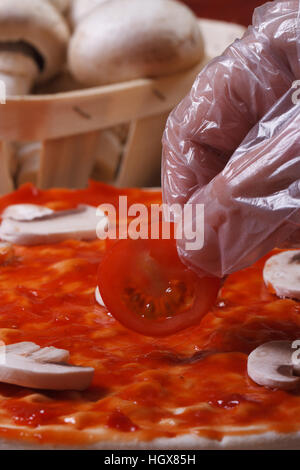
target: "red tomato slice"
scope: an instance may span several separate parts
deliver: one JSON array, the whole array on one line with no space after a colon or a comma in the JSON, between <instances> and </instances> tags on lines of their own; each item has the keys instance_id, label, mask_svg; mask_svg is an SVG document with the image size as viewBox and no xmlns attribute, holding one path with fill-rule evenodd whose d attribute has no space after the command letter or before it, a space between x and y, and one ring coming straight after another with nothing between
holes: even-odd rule
<instances>
[{"instance_id":1,"label":"red tomato slice","mask_svg":"<svg viewBox=\"0 0 300 470\"><path fill-rule=\"evenodd\" d=\"M104 303L111 314L121 323L128 328L146 336L163 336L170 335L198 323L214 304L220 287L220 279L206 277L200 278L180 261L177 252L175 240L123 240L116 243L107 254L99 267L98 284Z\"/></svg>"}]
</instances>

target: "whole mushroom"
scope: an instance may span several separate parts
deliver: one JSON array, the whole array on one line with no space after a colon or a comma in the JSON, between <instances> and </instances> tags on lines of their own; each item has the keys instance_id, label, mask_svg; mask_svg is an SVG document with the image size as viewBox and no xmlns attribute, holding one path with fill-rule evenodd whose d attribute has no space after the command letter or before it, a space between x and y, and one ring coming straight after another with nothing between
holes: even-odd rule
<instances>
[{"instance_id":1,"label":"whole mushroom","mask_svg":"<svg viewBox=\"0 0 300 470\"><path fill-rule=\"evenodd\" d=\"M0 5L0 79L5 83L7 96L28 94L35 83L45 81L58 73L64 64L70 33L66 22L60 13L50 2L43 0L1 0Z\"/></svg>"},{"instance_id":2,"label":"whole mushroom","mask_svg":"<svg viewBox=\"0 0 300 470\"><path fill-rule=\"evenodd\" d=\"M142 78L149 78L169 75L186 70L202 60L204 55L204 42L197 19L191 10L184 5L174 0L112 0L104 2L93 10L92 14L87 15L78 26L70 42L68 57L69 68L76 79L87 86L96 86Z\"/></svg>"}]
</instances>

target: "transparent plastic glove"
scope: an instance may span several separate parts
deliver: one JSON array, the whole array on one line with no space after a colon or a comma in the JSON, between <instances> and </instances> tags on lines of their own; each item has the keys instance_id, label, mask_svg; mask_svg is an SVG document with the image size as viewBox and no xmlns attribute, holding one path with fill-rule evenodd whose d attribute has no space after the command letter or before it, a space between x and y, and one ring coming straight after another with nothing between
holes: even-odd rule
<instances>
[{"instance_id":1,"label":"transparent plastic glove","mask_svg":"<svg viewBox=\"0 0 300 470\"><path fill-rule=\"evenodd\" d=\"M163 172L162 179L164 200L169 204L204 204L204 247L198 251L186 251L186 240L178 241L178 250L182 260L200 274L207 273L221 277L250 265L271 249L296 233L300 225L300 158L300 106L293 103L292 97L295 92L292 88L294 81L300 79L300 63L299 0L270 2L255 10L253 24L243 38L229 47L220 58L215 59L198 76L190 93L170 115L163 139Z\"/></svg>"}]
</instances>

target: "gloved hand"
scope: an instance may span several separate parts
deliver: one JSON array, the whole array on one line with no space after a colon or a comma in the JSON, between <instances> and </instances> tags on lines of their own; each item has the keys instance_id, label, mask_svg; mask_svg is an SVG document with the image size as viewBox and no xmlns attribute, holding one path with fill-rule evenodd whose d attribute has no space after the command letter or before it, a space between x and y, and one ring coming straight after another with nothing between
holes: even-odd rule
<instances>
[{"instance_id":1,"label":"gloved hand","mask_svg":"<svg viewBox=\"0 0 300 470\"><path fill-rule=\"evenodd\" d=\"M299 0L281 1L267 3L254 11L253 23L242 39L236 41L218 58L212 61L198 76L190 93L169 116L163 140L163 172L162 177L164 201L170 204L204 204L204 247L197 251L186 250L186 239L178 240L178 250L183 262L201 274L207 273L221 277L250 265L270 250L290 237L295 237L300 225L300 105L294 104L296 90L291 87L300 77L300 13Z\"/></svg>"}]
</instances>

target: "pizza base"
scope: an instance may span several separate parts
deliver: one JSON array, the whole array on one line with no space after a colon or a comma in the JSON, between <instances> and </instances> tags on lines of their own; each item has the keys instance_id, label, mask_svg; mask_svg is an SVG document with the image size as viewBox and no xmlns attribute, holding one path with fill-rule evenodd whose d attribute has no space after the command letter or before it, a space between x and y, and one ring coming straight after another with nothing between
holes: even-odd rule
<instances>
[{"instance_id":1,"label":"pizza base","mask_svg":"<svg viewBox=\"0 0 300 470\"><path fill-rule=\"evenodd\" d=\"M200 437L190 434L183 435L172 439L166 438L160 438L149 442L137 440L127 441L116 440L114 441L100 441L92 445L84 446L67 446L51 444L38 444L21 441L16 441L0 439L0 450L147 450L246 450L298 450L300 447L300 431L293 433L284 433L269 432L258 434L253 434L229 436L224 436L221 440L209 439Z\"/></svg>"},{"instance_id":2,"label":"pizza base","mask_svg":"<svg viewBox=\"0 0 300 470\"><path fill-rule=\"evenodd\" d=\"M53 450L57 449L108 450L273 450L300 449L300 432L281 433L273 430L296 430L300 422L300 399L286 394L281 397L283 419L277 416L278 397L276 391L272 400L265 400L265 390L248 382L246 371L246 362L250 342L253 348L261 343L281 338L283 333L289 338L300 337L300 319L298 307L293 300L285 300L274 297L264 286L261 274L265 259L249 269L228 278L215 313L209 313L200 326L172 338L157 341L152 349L149 340L124 331L95 302L96 270L104 251L101 241L85 243L70 240L60 244L30 248L16 247L16 254L20 257L26 276L22 270L15 271L14 265L5 269L1 281L3 286L2 299L5 308L0 329L0 338L8 344L28 340L43 346L56 345L70 351L76 364L92 365L103 359L104 366L95 382L95 395L82 401L77 397L73 398L58 395L57 400L64 405L57 417L30 419L44 404L43 393L29 390L24 396L25 410L17 408L23 402L4 388L3 399L12 398L12 402L0 409L0 450ZM245 420L230 421L222 420L194 420L185 412L187 428L181 427L179 421L163 423L164 413L152 421L150 417L144 426L139 427L139 419L133 421L138 427L132 432L109 423L104 410L98 410L96 403L110 396L112 400L109 412L118 409L130 418L132 407L126 407L143 392L144 375L149 379L150 390L158 393L163 387L170 392L170 404L162 398L161 407L168 417L180 409L189 412L200 405L212 402L215 410L220 398L222 408L229 405L237 392L241 414L257 397L262 403L258 408L261 412L251 428ZM90 191L64 193L64 203L52 201L54 193L38 193L33 202L48 204L55 208L66 209L78 199L83 203L94 203L110 196L113 202L117 193L98 186ZM105 345L105 351L118 365L118 375L121 370L126 378L126 364L134 358L141 361L133 383L126 379L124 388L112 373L106 357L101 352ZM207 370L213 379L208 385L208 393L191 400L185 391L197 389L207 377ZM203 367L198 367L197 351L217 351L203 358ZM46 312L37 323L31 316L32 307ZM32 200L32 191L27 198L28 189L24 188L25 196L20 193L17 197L28 203ZM132 201L144 200L149 204L150 198L133 192ZM188 368L185 385L179 386L178 378ZM54 288L55 295L49 311L48 298ZM80 337L83 333L88 354L81 347ZM90 418L94 410L99 411L99 421ZM264 419L265 403L272 419ZM152 412L152 401L141 406ZM35 290L40 293L39 304L35 304ZM252 309L250 300L255 298L255 317ZM97 353L93 352L94 345L101 347ZM176 400L177 387L178 383L180 401ZM161 197L154 194L152 202ZM7 200L1 199L3 205L7 207ZM73 334L79 343L71 341ZM125 349L127 356L118 354ZM48 338L48 328L51 324L51 333ZM170 436L165 438L155 438L155 436ZM222 367L222 374L215 373ZM77 322L71 322L72 314ZM166 374L169 381L164 385ZM69 312L67 317L60 312ZM258 328L261 334L257 339Z\"/></svg>"}]
</instances>

